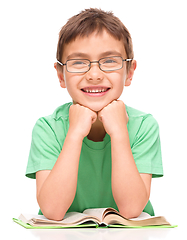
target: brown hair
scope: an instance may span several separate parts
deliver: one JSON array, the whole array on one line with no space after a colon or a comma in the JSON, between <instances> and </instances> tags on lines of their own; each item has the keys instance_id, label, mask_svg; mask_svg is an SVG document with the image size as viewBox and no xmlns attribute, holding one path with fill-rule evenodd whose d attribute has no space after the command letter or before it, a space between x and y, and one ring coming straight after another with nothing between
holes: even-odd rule
<instances>
[{"instance_id":1,"label":"brown hair","mask_svg":"<svg viewBox=\"0 0 187 240\"><path fill-rule=\"evenodd\" d=\"M88 36L94 32L97 31L98 34L102 32L104 29L116 39L123 41L126 53L128 58L133 59L134 56L131 36L129 32L122 22L118 18L114 16L112 12L106 12L99 9L94 8L90 8L85 10L74 16L70 18L66 24L62 28L59 34L59 41L58 41L56 57L58 61L62 61L63 52L64 46L74 40L78 37L83 37ZM127 69L128 71L132 62L127 62Z\"/></svg>"}]
</instances>

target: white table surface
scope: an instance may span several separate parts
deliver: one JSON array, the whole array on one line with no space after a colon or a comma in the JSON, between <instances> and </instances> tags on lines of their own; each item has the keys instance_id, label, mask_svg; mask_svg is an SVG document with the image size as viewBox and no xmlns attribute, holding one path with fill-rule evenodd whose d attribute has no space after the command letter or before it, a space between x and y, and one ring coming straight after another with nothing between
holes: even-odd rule
<instances>
[{"instance_id":1,"label":"white table surface","mask_svg":"<svg viewBox=\"0 0 187 240\"><path fill-rule=\"evenodd\" d=\"M113 229L97 229L93 228L75 229L26 229L17 224L11 221L3 227L1 226L1 234L4 240L6 239L11 240L9 239L31 240L29 239L48 240L89 240L130 240L144 240L169 239L167 240L176 239L187 239L187 235L186 233L185 226L178 226L177 228L163 229L121 229L117 228Z\"/></svg>"}]
</instances>

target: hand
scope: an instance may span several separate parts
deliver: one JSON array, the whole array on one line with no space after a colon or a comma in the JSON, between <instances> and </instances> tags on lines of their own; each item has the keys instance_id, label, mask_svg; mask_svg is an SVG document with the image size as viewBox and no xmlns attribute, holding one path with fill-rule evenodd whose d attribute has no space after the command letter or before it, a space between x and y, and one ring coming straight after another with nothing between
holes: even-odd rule
<instances>
[{"instance_id":1,"label":"hand","mask_svg":"<svg viewBox=\"0 0 187 240\"><path fill-rule=\"evenodd\" d=\"M129 119L126 111L125 104L120 100L116 100L118 101L114 101L105 107L98 113L98 117L101 122L102 122L107 133L111 136L114 134L121 134L122 131L123 133L123 129L126 128L127 122L128 124L128 119Z\"/></svg>"},{"instance_id":2,"label":"hand","mask_svg":"<svg viewBox=\"0 0 187 240\"><path fill-rule=\"evenodd\" d=\"M96 121L97 117L97 114L93 111L88 108L85 107L78 104L72 104L69 110L69 121L70 125L69 130L72 131L73 131L74 136L82 137L80 138L82 139L89 134L92 124Z\"/></svg>"}]
</instances>

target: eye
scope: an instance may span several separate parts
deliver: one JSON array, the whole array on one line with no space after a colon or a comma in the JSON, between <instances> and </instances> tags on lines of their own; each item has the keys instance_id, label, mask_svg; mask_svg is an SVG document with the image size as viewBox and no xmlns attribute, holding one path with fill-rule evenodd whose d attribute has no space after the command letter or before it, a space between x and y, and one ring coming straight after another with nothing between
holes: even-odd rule
<instances>
[{"instance_id":1,"label":"eye","mask_svg":"<svg viewBox=\"0 0 187 240\"><path fill-rule=\"evenodd\" d=\"M84 59L71 59L73 60L68 60L67 63L67 67L71 69L72 68L76 69L80 69L87 68L89 65L89 61Z\"/></svg>"},{"instance_id":2,"label":"eye","mask_svg":"<svg viewBox=\"0 0 187 240\"><path fill-rule=\"evenodd\" d=\"M113 66L120 63L121 59L122 58L118 57L114 56L115 57L109 57L103 58L100 60L100 64L109 66Z\"/></svg>"},{"instance_id":3,"label":"eye","mask_svg":"<svg viewBox=\"0 0 187 240\"><path fill-rule=\"evenodd\" d=\"M86 65L86 62L82 61L72 61L72 65L75 65L73 66L78 65Z\"/></svg>"},{"instance_id":4,"label":"eye","mask_svg":"<svg viewBox=\"0 0 187 240\"><path fill-rule=\"evenodd\" d=\"M106 59L103 63L103 64L107 64L116 63L116 60L112 59Z\"/></svg>"}]
</instances>

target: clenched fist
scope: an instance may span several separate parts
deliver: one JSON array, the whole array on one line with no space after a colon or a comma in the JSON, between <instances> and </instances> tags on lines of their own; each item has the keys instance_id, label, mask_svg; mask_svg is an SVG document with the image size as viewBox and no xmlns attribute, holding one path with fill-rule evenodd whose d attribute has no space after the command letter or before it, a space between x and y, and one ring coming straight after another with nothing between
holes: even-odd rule
<instances>
[{"instance_id":1,"label":"clenched fist","mask_svg":"<svg viewBox=\"0 0 187 240\"><path fill-rule=\"evenodd\" d=\"M85 107L78 104L72 104L69 110L69 122L70 126L69 127L69 131L73 131L75 137L76 136L81 137L81 139L82 139L89 134L92 124L96 121L97 117L97 113Z\"/></svg>"},{"instance_id":2,"label":"clenched fist","mask_svg":"<svg viewBox=\"0 0 187 240\"><path fill-rule=\"evenodd\" d=\"M98 113L98 117L101 122L102 122L107 133L111 136L114 134L120 134L126 126L128 122L128 116L126 111L125 104L120 100L116 100L118 101L114 101L105 107Z\"/></svg>"}]
</instances>

